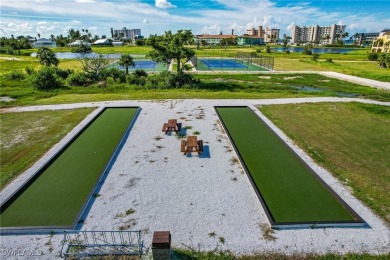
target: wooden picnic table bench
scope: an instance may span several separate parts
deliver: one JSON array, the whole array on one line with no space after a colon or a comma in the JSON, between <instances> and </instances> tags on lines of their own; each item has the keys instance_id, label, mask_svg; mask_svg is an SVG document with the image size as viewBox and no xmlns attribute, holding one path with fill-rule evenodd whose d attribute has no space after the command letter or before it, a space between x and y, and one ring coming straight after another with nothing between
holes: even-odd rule
<instances>
[{"instance_id":1,"label":"wooden picnic table bench","mask_svg":"<svg viewBox=\"0 0 390 260\"><path fill-rule=\"evenodd\" d=\"M181 123L177 123L177 119L169 119L167 123L164 123L162 130L164 132L165 132L167 135L169 131L170 132L174 131L178 134L181 130L182 125Z\"/></svg>"},{"instance_id":2,"label":"wooden picnic table bench","mask_svg":"<svg viewBox=\"0 0 390 260\"><path fill-rule=\"evenodd\" d=\"M189 152L196 152L200 155L203 151L203 141L201 140L197 140L197 136L189 136L188 135L187 140L182 139L181 142L181 152L185 153L183 154L185 155Z\"/></svg>"}]
</instances>

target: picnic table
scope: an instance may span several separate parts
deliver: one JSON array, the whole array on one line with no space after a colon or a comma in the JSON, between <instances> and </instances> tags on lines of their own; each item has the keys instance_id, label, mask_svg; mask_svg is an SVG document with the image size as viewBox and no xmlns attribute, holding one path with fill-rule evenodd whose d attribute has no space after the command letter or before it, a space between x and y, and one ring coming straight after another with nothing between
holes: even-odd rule
<instances>
[{"instance_id":1,"label":"picnic table","mask_svg":"<svg viewBox=\"0 0 390 260\"><path fill-rule=\"evenodd\" d=\"M164 123L162 130L165 134L169 134L167 133L170 132L174 131L178 134L181 130L181 123L177 123L177 119L169 119L167 123Z\"/></svg>"},{"instance_id":2,"label":"picnic table","mask_svg":"<svg viewBox=\"0 0 390 260\"><path fill-rule=\"evenodd\" d=\"M190 152L196 152L200 155L203 151L203 141L201 140L197 140L197 136L189 136L188 135L187 140L182 139L181 142L181 152L185 153L183 154L185 155Z\"/></svg>"}]
</instances>

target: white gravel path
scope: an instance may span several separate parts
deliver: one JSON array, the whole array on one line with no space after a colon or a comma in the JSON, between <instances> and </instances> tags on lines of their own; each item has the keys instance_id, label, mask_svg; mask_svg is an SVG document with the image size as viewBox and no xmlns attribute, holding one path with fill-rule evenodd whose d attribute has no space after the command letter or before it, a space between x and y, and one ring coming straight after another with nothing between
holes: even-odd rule
<instances>
[{"instance_id":1,"label":"white gravel path","mask_svg":"<svg viewBox=\"0 0 390 260\"><path fill-rule=\"evenodd\" d=\"M238 164L232 164L231 159L237 156L218 122L218 118L212 106L219 105L246 105L254 109L256 105L316 102L349 102L353 101L380 104L390 106L390 102L379 102L366 100L345 98L301 98L297 99L255 100L189 100L96 102L64 105L11 108L7 112L36 111L46 109L70 109L80 107L125 106L140 106L142 109L118 157L99 192L100 196L94 201L81 230L118 230L121 226L131 225L130 230L142 230L146 250L150 247L153 231L164 230L171 230L173 247L191 247L195 249L206 250L222 249L231 251L237 254L250 254L255 252L304 253L349 252L378 254L383 253L390 253L390 230L381 220L359 201L351 195L350 191L336 180L329 172L315 164L309 157L258 111L255 112L266 121L317 173L322 179L354 209L368 224L368 228L344 228L292 229L275 231L276 241L264 240L260 225L269 223L265 213L248 179ZM35 259L57 259L61 245L62 235L32 235L25 234L0 236L0 254L2 258L13 252L13 259L33 259L31 256L14 256L24 251L31 254L45 254ZM180 142L175 134L166 136L161 130L162 124L170 118L176 118L186 126L192 126L187 135L199 130L199 138L205 141L205 153L201 156L196 155L184 156L179 152ZM5 188L0 194L2 200L20 186L29 176L98 112L97 109L31 168ZM127 216L123 213L131 207L136 212ZM219 243L219 237L225 238L225 244ZM216 237L209 237L210 232L216 232Z\"/></svg>"}]
</instances>

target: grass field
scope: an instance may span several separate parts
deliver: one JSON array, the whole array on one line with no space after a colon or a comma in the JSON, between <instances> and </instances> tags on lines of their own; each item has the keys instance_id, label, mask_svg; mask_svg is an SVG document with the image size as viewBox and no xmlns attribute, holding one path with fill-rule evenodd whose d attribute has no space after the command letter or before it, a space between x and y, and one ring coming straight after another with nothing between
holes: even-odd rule
<instances>
[{"instance_id":1,"label":"grass field","mask_svg":"<svg viewBox=\"0 0 390 260\"><path fill-rule=\"evenodd\" d=\"M26 112L16 113L4 113L0 114L1 120L1 126L0 130L1 136L1 153L0 160L1 170L0 185L1 189L7 185L12 180L27 169L49 150L52 146L61 140L64 136L87 116L94 109L90 108L81 108L83 109L47 111Z\"/></svg>"},{"instance_id":2,"label":"grass field","mask_svg":"<svg viewBox=\"0 0 390 260\"><path fill-rule=\"evenodd\" d=\"M194 88L176 89L147 89L123 83L121 84L117 83L109 84L105 87L98 83L87 87L68 87L51 91L39 91L32 88L29 84L27 79L18 81L12 81L2 77L0 81L0 95L14 98L17 101L9 102L0 102L0 106L30 105L86 102L110 100L147 99L192 98L216 98L220 99L227 98L244 98L248 99L269 98L322 97L326 96L343 97L358 97L382 101L390 101L390 92L388 91L367 87L336 79L314 74L282 74L270 75L248 74L220 74L216 75L204 74L196 74L195 78L201 79L201 83Z\"/></svg>"},{"instance_id":3,"label":"grass field","mask_svg":"<svg viewBox=\"0 0 390 260\"><path fill-rule=\"evenodd\" d=\"M320 58L318 62L311 61L311 56L300 53L292 53L288 54L283 52L276 52L271 50L271 53L266 53L263 46L244 47L212 48L206 47L198 49L194 46L190 46L195 50L197 57L237 57L237 51L248 53L258 52L256 53L262 56L275 58L275 64L274 69L278 71L321 71L325 70L338 72L361 77L388 82L390 82L390 77L387 76L387 70L379 68L377 62L368 61L367 54L370 50L369 48L359 49L343 54L320 54ZM0 60L1 73L7 72L13 68L24 70L25 66L30 66L34 67L39 65L36 58L29 57L30 54L38 49L32 49L30 50L22 50L22 55L18 56L0 55L0 57L7 58L15 58L22 59L22 61L10 61ZM144 55L148 54L153 49L148 46L123 46L119 47L94 47L92 51L101 54L115 54L113 53ZM77 71L81 71L81 63L76 60L61 60L60 67L74 69ZM56 52L70 52L72 48L66 47L52 49ZM326 59L332 59L334 62L326 62Z\"/></svg>"},{"instance_id":4,"label":"grass field","mask_svg":"<svg viewBox=\"0 0 390 260\"><path fill-rule=\"evenodd\" d=\"M90 125L68 146L52 161L48 165L37 179L20 194L1 214L1 227L36 226L59 226L72 227L79 213L110 159L129 126L137 111L137 108L108 108Z\"/></svg>"},{"instance_id":5,"label":"grass field","mask_svg":"<svg viewBox=\"0 0 390 260\"><path fill-rule=\"evenodd\" d=\"M263 106L259 109L314 159L318 163L332 172L343 184L351 189L356 196L383 218L390 225L390 198L388 194L390 187L390 107L352 103L348 104L334 103L327 104L308 104Z\"/></svg>"},{"instance_id":6,"label":"grass field","mask_svg":"<svg viewBox=\"0 0 390 260\"><path fill-rule=\"evenodd\" d=\"M286 147L282 140L277 137L248 107L218 107L216 109L222 120L265 203L272 217L275 224L296 223L319 223L342 222L353 222L358 221L336 198L336 197L325 188L303 162L299 160L293 152Z\"/></svg>"}]
</instances>

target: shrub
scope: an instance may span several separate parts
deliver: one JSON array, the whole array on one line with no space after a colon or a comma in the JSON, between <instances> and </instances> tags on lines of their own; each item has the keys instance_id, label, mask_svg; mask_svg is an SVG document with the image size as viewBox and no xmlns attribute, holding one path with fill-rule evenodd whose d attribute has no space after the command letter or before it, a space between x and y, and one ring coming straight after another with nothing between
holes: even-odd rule
<instances>
[{"instance_id":1,"label":"shrub","mask_svg":"<svg viewBox=\"0 0 390 260\"><path fill-rule=\"evenodd\" d=\"M115 83L115 79L112 77L108 77L107 76L106 81L108 85L113 85Z\"/></svg>"},{"instance_id":2,"label":"shrub","mask_svg":"<svg viewBox=\"0 0 390 260\"><path fill-rule=\"evenodd\" d=\"M147 72L141 69L138 69L134 71L133 74L138 77L144 76L145 77L149 76L148 75Z\"/></svg>"},{"instance_id":3,"label":"shrub","mask_svg":"<svg viewBox=\"0 0 390 260\"><path fill-rule=\"evenodd\" d=\"M133 74L131 74L126 77L126 81L128 84L132 84L137 85L144 86L146 82L147 77L143 76L138 77Z\"/></svg>"},{"instance_id":4,"label":"shrub","mask_svg":"<svg viewBox=\"0 0 390 260\"><path fill-rule=\"evenodd\" d=\"M71 75L74 71L70 69L61 69L57 67L55 69L56 73L59 77L63 79L67 79L69 75Z\"/></svg>"},{"instance_id":5,"label":"shrub","mask_svg":"<svg viewBox=\"0 0 390 260\"><path fill-rule=\"evenodd\" d=\"M126 82L126 73L123 71L117 68L112 68L108 69L104 69L100 72L99 77L99 78L103 80L107 78L108 77L112 77L115 81L119 83L123 83Z\"/></svg>"},{"instance_id":6,"label":"shrub","mask_svg":"<svg viewBox=\"0 0 390 260\"><path fill-rule=\"evenodd\" d=\"M318 53L314 53L313 55L312 53L312 60L317 62L320 56Z\"/></svg>"},{"instance_id":7,"label":"shrub","mask_svg":"<svg viewBox=\"0 0 390 260\"><path fill-rule=\"evenodd\" d=\"M381 68L390 68L390 54L380 53L382 54L378 55L378 63Z\"/></svg>"},{"instance_id":8,"label":"shrub","mask_svg":"<svg viewBox=\"0 0 390 260\"><path fill-rule=\"evenodd\" d=\"M83 73L72 73L67 79L67 83L71 86L84 86L88 84L89 82L89 80L87 76Z\"/></svg>"},{"instance_id":9,"label":"shrub","mask_svg":"<svg viewBox=\"0 0 390 260\"><path fill-rule=\"evenodd\" d=\"M302 53L308 55L312 55L312 46L310 45L306 45L305 44L304 49Z\"/></svg>"},{"instance_id":10,"label":"shrub","mask_svg":"<svg viewBox=\"0 0 390 260\"><path fill-rule=\"evenodd\" d=\"M21 80L25 79L25 75L20 71L18 70L14 70L10 72L5 75L5 78L9 80Z\"/></svg>"},{"instance_id":11,"label":"shrub","mask_svg":"<svg viewBox=\"0 0 390 260\"><path fill-rule=\"evenodd\" d=\"M87 44L81 44L80 46L74 47L71 49L72 54L73 53L87 53L92 52L92 51L91 47L86 45Z\"/></svg>"},{"instance_id":12,"label":"shrub","mask_svg":"<svg viewBox=\"0 0 390 260\"><path fill-rule=\"evenodd\" d=\"M378 60L379 54L377 53L371 52L367 54L368 58L368 60L373 61L374 61Z\"/></svg>"},{"instance_id":13,"label":"shrub","mask_svg":"<svg viewBox=\"0 0 390 260\"><path fill-rule=\"evenodd\" d=\"M285 52L286 54L290 54L290 50L286 50Z\"/></svg>"},{"instance_id":14,"label":"shrub","mask_svg":"<svg viewBox=\"0 0 390 260\"><path fill-rule=\"evenodd\" d=\"M31 74L29 80L31 85L35 88L39 90L50 90L59 88L63 87L63 83L60 78L57 74L55 69L51 67L45 66L39 70L35 73Z\"/></svg>"},{"instance_id":15,"label":"shrub","mask_svg":"<svg viewBox=\"0 0 390 260\"><path fill-rule=\"evenodd\" d=\"M326 62L331 63L333 63L333 60L331 58L328 58L327 57Z\"/></svg>"},{"instance_id":16,"label":"shrub","mask_svg":"<svg viewBox=\"0 0 390 260\"><path fill-rule=\"evenodd\" d=\"M34 73L35 71L33 67L26 67L25 70L28 75L30 75Z\"/></svg>"},{"instance_id":17,"label":"shrub","mask_svg":"<svg viewBox=\"0 0 390 260\"><path fill-rule=\"evenodd\" d=\"M266 47L266 53L271 53L271 48L268 44Z\"/></svg>"}]
</instances>

